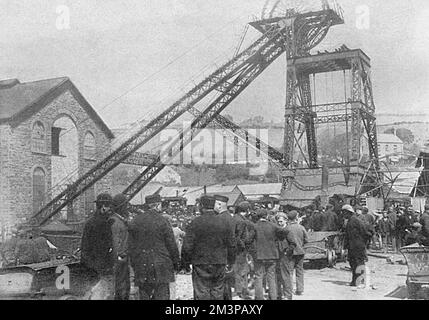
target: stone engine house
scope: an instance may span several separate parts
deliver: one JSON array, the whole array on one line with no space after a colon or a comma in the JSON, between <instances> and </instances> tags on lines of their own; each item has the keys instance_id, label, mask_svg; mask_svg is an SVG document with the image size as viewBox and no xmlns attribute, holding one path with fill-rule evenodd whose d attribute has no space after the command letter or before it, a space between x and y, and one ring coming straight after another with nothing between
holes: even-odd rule
<instances>
[{"instance_id":1,"label":"stone engine house","mask_svg":"<svg viewBox=\"0 0 429 320\"><path fill-rule=\"evenodd\" d=\"M37 211L73 179L84 173L109 153L113 134L107 126L75 86L69 78L64 77L23 83L16 79L0 81L0 226L14 225ZM82 219L86 210L93 209L95 196L98 192L109 191L112 176L108 176L89 189L57 218L66 221L77 221Z\"/></svg>"}]
</instances>

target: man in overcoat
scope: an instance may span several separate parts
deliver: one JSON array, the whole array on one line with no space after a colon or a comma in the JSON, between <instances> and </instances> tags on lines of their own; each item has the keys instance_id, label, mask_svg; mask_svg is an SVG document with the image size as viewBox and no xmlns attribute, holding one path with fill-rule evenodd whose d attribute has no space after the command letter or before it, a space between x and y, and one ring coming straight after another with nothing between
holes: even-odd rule
<instances>
[{"instance_id":1,"label":"man in overcoat","mask_svg":"<svg viewBox=\"0 0 429 320\"><path fill-rule=\"evenodd\" d=\"M348 260L350 264L352 275L352 280L350 284L352 286L358 286L357 281L362 272L359 272L359 269L364 270L365 263L367 260L366 250L367 242L373 235L365 223L360 220L355 213L353 207L349 205L344 205L342 209L344 217L348 220L345 229L345 239L344 246L348 251Z\"/></svg>"},{"instance_id":2,"label":"man in overcoat","mask_svg":"<svg viewBox=\"0 0 429 320\"><path fill-rule=\"evenodd\" d=\"M288 250L293 250L296 245L295 241L286 228L282 228L268 221L268 211L264 209L259 209L256 214L256 219L258 220L255 226L254 247L252 253L255 263L255 300L264 300L264 295L263 280L265 276L268 286L270 300L277 300L276 266L280 257L278 246L278 242L287 239L289 244Z\"/></svg>"},{"instance_id":3,"label":"man in overcoat","mask_svg":"<svg viewBox=\"0 0 429 320\"><path fill-rule=\"evenodd\" d=\"M128 251L128 225L127 220L129 215L128 206L128 201L125 195L121 193L114 196L113 199L113 213L110 218L112 233L112 244L114 263L114 274L115 300L128 300L130 293L130 277Z\"/></svg>"},{"instance_id":4,"label":"man in overcoat","mask_svg":"<svg viewBox=\"0 0 429 320\"><path fill-rule=\"evenodd\" d=\"M233 264L235 260L235 244L233 231L227 221L214 212L215 198L211 196L201 196L199 203L201 215L194 219L187 228L182 248L182 261L185 266L192 264L192 279L194 294L194 300L224 300L225 288L225 275L227 270L231 270Z\"/></svg>"},{"instance_id":5,"label":"man in overcoat","mask_svg":"<svg viewBox=\"0 0 429 320\"><path fill-rule=\"evenodd\" d=\"M108 221L112 213L111 209L112 205L112 198L110 194L102 193L97 196L96 203L96 210L93 216L85 223L81 241L81 262L84 266L98 275L100 280L98 284L92 288L87 299L96 300L113 299L113 271L114 259L112 250L113 249L111 223Z\"/></svg>"},{"instance_id":6,"label":"man in overcoat","mask_svg":"<svg viewBox=\"0 0 429 320\"><path fill-rule=\"evenodd\" d=\"M298 212L293 210L287 213L289 222L286 228L289 233L290 238L294 239L295 243L292 250L283 252L281 267L281 273L284 280L285 288L285 293L286 299L291 300L293 288L292 281L294 271L295 271L296 285L296 295L302 295L304 292L304 258L305 252L304 247L308 242L308 236L305 228L298 223Z\"/></svg>"},{"instance_id":7,"label":"man in overcoat","mask_svg":"<svg viewBox=\"0 0 429 320\"><path fill-rule=\"evenodd\" d=\"M237 236L237 221L228 209L228 205L229 198L225 196L221 195L214 195L215 201L215 205L214 209L219 216L226 221L226 222L230 227L234 235L235 247L237 248L238 241ZM232 287L234 284L234 279L235 277L233 269L229 269L226 275L224 290L225 288L224 296L224 300L232 300Z\"/></svg>"},{"instance_id":8,"label":"man in overcoat","mask_svg":"<svg viewBox=\"0 0 429 320\"><path fill-rule=\"evenodd\" d=\"M233 267L234 273L234 284L235 292L239 298L245 299L249 299L248 284L248 276L250 271L250 267L248 261L248 255L252 240L256 231L253 223L245 217L250 213L251 206L249 202L245 201L238 205L234 217L236 224L235 234L237 251L236 259Z\"/></svg>"},{"instance_id":9,"label":"man in overcoat","mask_svg":"<svg viewBox=\"0 0 429 320\"><path fill-rule=\"evenodd\" d=\"M180 262L178 249L175 240L172 228L168 221L161 215L161 197L157 195L146 196L145 201L149 209L141 213L132 220L129 225L129 251L131 262L135 275L135 283L139 288L139 295L141 300L168 300L170 297L170 283L175 281L175 271L179 271L180 267Z\"/></svg>"},{"instance_id":10,"label":"man in overcoat","mask_svg":"<svg viewBox=\"0 0 429 320\"><path fill-rule=\"evenodd\" d=\"M332 204L328 204L326 208L326 210L322 215L322 230L320 231L327 232L331 232L338 231L339 229L339 223L337 214L334 211L334 207Z\"/></svg>"}]
</instances>

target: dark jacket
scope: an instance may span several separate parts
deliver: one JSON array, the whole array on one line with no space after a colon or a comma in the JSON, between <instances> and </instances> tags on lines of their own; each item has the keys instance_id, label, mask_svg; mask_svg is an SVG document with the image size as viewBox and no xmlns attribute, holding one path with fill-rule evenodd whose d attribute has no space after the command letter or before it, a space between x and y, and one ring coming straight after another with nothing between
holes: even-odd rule
<instances>
[{"instance_id":1,"label":"dark jacket","mask_svg":"<svg viewBox=\"0 0 429 320\"><path fill-rule=\"evenodd\" d=\"M160 214L154 210L148 210L136 217L129 225L129 252L136 279L138 284L149 283L167 283L175 281L174 274L174 269L178 270L180 259L172 228L168 221Z\"/></svg>"},{"instance_id":2,"label":"dark jacket","mask_svg":"<svg viewBox=\"0 0 429 320\"><path fill-rule=\"evenodd\" d=\"M256 231L255 230L255 225L240 214L235 214L233 217L236 223L235 226L235 235L237 255L238 254L249 250L252 243L252 239L254 239Z\"/></svg>"},{"instance_id":3,"label":"dark jacket","mask_svg":"<svg viewBox=\"0 0 429 320\"><path fill-rule=\"evenodd\" d=\"M124 258L128 255L128 228L127 221L122 217L116 213L110 217L112 233L112 250L113 256L116 260L119 257Z\"/></svg>"},{"instance_id":4,"label":"dark jacket","mask_svg":"<svg viewBox=\"0 0 429 320\"><path fill-rule=\"evenodd\" d=\"M182 259L184 264L203 265L220 265L233 264L235 259L235 247L234 234L230 224L223 217L216 215L213 210L208 210L200 216L194 219L190 224L187 229L182 248Z\"/></svg>"},{"instance_id":5,"label":"dark jacket","mask_svg":"<svg viewBox=\"0 0 429 320\"><path fill-rule=\"evenodd\" d=\"M392 227L392 232L391 230L392 235L396 235L397 231L397 223L398 217L396 212L394 211L392 212L387 214L387 216L389 220Z\"/></svg>"},{"instance_id":6,"label":"dark jacket","mask_svg":"<svg viewBox=\"0 0 429 320\"><path fill-rule=\"evenodd\" d=\"M367 241L371 238L372 234L366 225L354 214L348 221L346 225L345 232L345 239L344 246L348 251L348 255L350 258L359 257L366 257L366 249Z\"/></svg>"},{"instance_id":7,"label":"dark jacket","mask_svg":"<svg viewBox=\"0 0 429 320\"><path fill-rule=\"evenodd\" d=\"M422 235L426 237L429 237L429 214L426 210L422 215L420 219L420 223L422 226Z\"/></svg>"},{"instance_id":8,"label":"dark jacket","mask_svg":"<svg viewBox=\"0 0 429 320\"><path fill-rule=\"evenodd\" d=\"M368 213L367 213L360 215L357 217L367 224L374 227L375 221L375 220L374 216Z\"/></svg>"},{"instance_id":9,"label":"dark jacket","mask_svg":"<svg viewBox=\"0 0 429 320\"><path fill-rule=\"evenodd\" d=\"M414 215L410 214L405 214L404 217L404 221L405 229L409 229L407 230L411 231L411 227L415 222L419 222L418 220Z\"/></svg>"},{"instance_id":10,"label":"dark jacket","mask_svg":"<svg viewBox=\"0 0 429 320\"><path fill-rule=\"evenodd\" d=\"M94 270L100 275L112 274L113 270L113 258L112 245L113 247L112 237L111 223L108 218L104 216L97 210L94 215L85 223L81 241L81 263L90 269Z\"/></svg>"},{"instance_id":11,"label":"dark jacket","mask_svg":"<svg viewBox=\"0 0 429 320\"><path fill-rule=\"evenodd\" d=\"M393 224L388 218L381 218L378 222L378 229L381 235L390 235L392 234L394 229Z\"/></svg>"},{"instance_id":12,"label":"dark jacket","mask_svg":"<svg viewBox=\"0 0 429 320\"><path fill-rule=\"evenodd\" d=\"M336 231L339 230L339 225L338 218L337 214L333 211L332 210L328 210L322 214L322 227L321 231L326 232Z\"/></svg>"},{"instance_id":13,"label":"dark jacket","mask_svg":"<svg viewBox=\"0 0 429 320\"><path fill-rule=\"evenodd\" d=\"M286 239L291 246L289 250L294 250L296 246L296 241L287 229L285 227L284 229L266 220L262 219L256 223L255 227L256 233L255 232L254 244L252 252L251 252L255 260L275 260L279 259L278 242Z\"/></svg>"},{"instance_id":14,"label":"dark jacket","mask_svg":"<svg viewBox=\"0 0 429 320\"><path fill-rule=\"evenodd\" d=\"M306 215L302 218L302 222L301 223L307 231L311 229L312 227L312 216Z\"/></svg>"},{"instance_id":15,"label":"dark jacket","mask_svg":"<svg viewBox=\"0 0 429 320\"><path fill-rule=\"evenodd\" d=\"M297 256L304 255L305 253L304 247L308 242L308 236L306 231L305 228L297 223L290 223L286 228L289 233L288 238L291 237L295 240L296 245L293 251L293 256Z\"/></svg>"},{"instance_id":16,"label":"dark jacket","mask_svg":"<svg viewBox=\"0 0 429 320\"><path fill-rule=\"evenodd\" d=\"M319 232L322 231L323 225L323 217L322 213L319 212L312 215L311 224L311 229L315 231L315 232Z\"/></svg>"}]
</instances>

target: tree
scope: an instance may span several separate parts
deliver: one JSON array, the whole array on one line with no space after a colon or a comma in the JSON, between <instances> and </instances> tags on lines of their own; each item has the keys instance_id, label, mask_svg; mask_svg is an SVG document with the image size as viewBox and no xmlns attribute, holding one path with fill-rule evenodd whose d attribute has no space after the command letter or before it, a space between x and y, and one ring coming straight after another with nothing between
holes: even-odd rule
<instances>
[{"instance_id":1,"label":"tree","mask_svg":"<svg viewBox=\"0 0 429 320\"><path fill-rule=\"evenodd\" d=\"M224 165L216 166L216 178L217 182L224 182L229 180L240 179L248 179L249 175L249 170L246 166L240 165L231 165L228 164Z\"/></svg>"},{"instance_id":2,"label":"tree","mask_svg":"<svg viewBox=\"0 0 429 320\"><path fill-rule=\"evenodd\" d=\"M338 134L334 136L324 135L324 138L319 140L319 144L320 154L324 156L324 162L328 162L325 164L332 164L332 162L336 162L338 164L346 164L347 154L347 136L344 132L343 134ZM349 141L349 146L351 146L351 141Z\"/></svg>"}]
</instances>

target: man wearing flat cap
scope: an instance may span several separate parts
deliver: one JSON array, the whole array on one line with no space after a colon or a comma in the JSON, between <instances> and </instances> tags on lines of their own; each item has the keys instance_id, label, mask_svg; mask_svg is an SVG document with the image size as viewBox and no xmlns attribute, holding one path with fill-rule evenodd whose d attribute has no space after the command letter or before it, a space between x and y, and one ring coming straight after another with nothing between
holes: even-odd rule
<instances>
[{"instance_id":1,"label":"man wearing flat cap","mask_svg":"<svg viewBox=\"0 0 429 320\"><path fill-rule=\"evenodd\" d=\"M92 288L89 298L93 300L106 299L113 299L113 271L114 259L112 249L112 236L111 223L108 221L111 215L112 199L111 195L107 193L102 193L97 196L96 202L96 210L93 216L85 223L81 241L81 263L89 269L96 272L100 278L100 282L96 286Z\"/></svg>"},{"instance_id":2,"label":"man wearing flat cap","mask_svg":"<svg viewBox=\"0 0 429 320\"><path fill-rule=\"evenodd\" d=\"M289 221L286 229L288 232L290 237L296 241L293 250L288 251L284 251L280 261L281 274L285 285L285 293L286 299L291 300L292 298L292 288L293 290L292 280L294 271L295 271L296 285L296 295L302 295L304 292L304 256L305 254L304 247L308 242L308 236L304 227L298 223L298 212L292 209L287 215Z\"/></svg>"},{"instance_id":3,"label":"man wearing flat cap","mask_svg":"<svg viewBox=\"0 0 429 320\"><path fill-rule=\"evenodd\" d=\"M228 204L229 198L225 196L221 195L215 195L215 210L220 217L225 220L230 227L233 232L234 236L235 244L237 247L236 229L237 225L237 221L233 217L233 216L228 209ZM225 300L232 300L232 288L234 280L233 270L228 270L226 277L225 286Z\"/></svg>"},{"instance_id":4,"label":"man wearing flat cap","mask_svg":"<svg viewBox=\"0 0 429 320\"><path fill-rule=\"evenodd\" d=\"M248 257L250 247L252 244L252 240L256 231L253 223L246 218L249 214L251 207L250 202L244 201L238 205L235 211L234 218L236 225L235 233L237 254L233 268L234 274L234 284L235 292L240 299L249 299L248 284L248 276L250 269L247 257Z\"/></svg>"},{"instance_id":5,"label":"man wearing flat cap","mask_svg":"<svg viewBox=\"0 0 429 320\"><path fill-rule=\"evenodd\" d=\"M128 225L127 220L129 215L128 204L128 200L124 194L120 193L113 197L113 213L110 218L112 233L112 237L113 241L112 244L114 263L114 270L115 300L128 300L130 293L130 278L128 252Z\"/></svg>"},{"instance_id":6,"label":"man wearing flat cap","mask_svg":"<svg viewBox=\"0 0 429 320\"><path fill-rule=\"evenodd\" d=\"M352 286L360 286L357 282L358 278L362 274L357 272L358 268L364 266L367 259L366 249L367 243L372 236L371 231L364 222L359 219L351 205L344 205L342 208L342 213L347 221L345 231L344 247L348 250L348 260L350 264L352 275L352 280L350 284Z\"/></svg>"},{"instance_id":7,"label":"man wearing flat cap","mask_svg":"<svg viewBox=\"0 0 429 320\"><path fill-rule=\"evenodd\" d=\"M135 273L135 283L139 288L139 292L140 300L168 300L170 297L170 283L175 281L175 271L180 271L180 262L178 250L171 225L161 214L161 207L162 199L157 193L156 195L147 196L144 201L149 209L135 217L129 224L129 252L131 260L131 264Z\"/></svg>"},{"instance_id":8,"label":"man wearing flat cap","mask_svg":"<svg viewBox=\"0 0 429 320\"><path fill-rule=\"evenodd\" d=\"M194 300L224 300L225 280L226 269L230 269L235 259L235 251L234 236L232 230L226 220L217 215L214 210L216 199L211 196L202 196L199 201L199 208L201 215L195 218L190 224L187 229L182 248L182 261L184 265L188 265L192 264L192 280L194 292Z\"/></svg>"},{"instance_id":9,"label":"man wearing flat cap","mask_svg":"<svg viewBox=\"0 0 429 320\"><path fill-rule=\"evenodd\" d=\"M429 203L426 203L424 207L424 211L420 218L420 220L419 222L422 226L422 235L427 238L429 238Z\"/></svg>"},{"instance_id":10,"label":"man wearing flat cap","mask_svg":"<svg viewBox=\"0 0 429 320\"><path fill-rule=\"evenodd\" d=\"M290 233L286 228L281 228L268 220L268 211L265 209L258 209L255 216L257 220L255 227L256 232L253 240L255 244L252 250L252 255L255 262L255 300L264 300L264 291L263 280L265 276L268 286L270 300L277 300L276 266L280 257L277 242L287 239L288 245L287 251L293 250L296 246L296 242Z\"/></svg>"}]
</instances>

